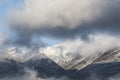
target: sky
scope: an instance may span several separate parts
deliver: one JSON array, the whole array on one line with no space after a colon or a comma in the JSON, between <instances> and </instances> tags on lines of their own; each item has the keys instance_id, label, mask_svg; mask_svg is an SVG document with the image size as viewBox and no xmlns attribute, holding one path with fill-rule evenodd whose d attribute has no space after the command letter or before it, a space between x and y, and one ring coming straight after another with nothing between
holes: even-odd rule
<instances>
[{"instance_id":1,"label":"sky","mask_svg":"<svg viewBox=\"0 0 120 80\"><path fill-rule=\"evenodd\" d=\"M94 48L97 46L97 48L100 44L104 44L99 47L105 47L101 49L101 50L114 48L118 46L119 44L117 45L117 41L119 41L120 33L120 1L118 0L67 0L0 0L0 43L1 47L10 46L20 47L23 46L31 48L29 47L35 46L39 48L44 47L50 47L50 49L44 49L49 51L45 51L45 52L49 52L56 53L57 50L61 53L66 53L70 51L72 53L80 53L80 54L84 53L84 49L89 45L89 47L92 47L90 51L95 50L95 51L100 49L98 49ZM116 45L110 46L112 44L116 44ZM61 49L66 48L63 50ZM52 51L49 50L54 50ZM81 51L78 50L83 50Z\"/></svg>"},{"instance_id":2,"label":"sky","mask_svg":"<svg viewBox=\"0 0 120 80\"><path fill-rule=\"evenodd\" d=\"M7 37L12 38L10 37L15 38L16 38L16 33L15 33L11 31L10 31L8 23L6 20L6 17L9 12L7 12L11 9L19 7L24 3L24 0L0 0L0 32L1 34L5 34L6 36ZM53 38L45 37L44 36L40 39L43 39L41 40L45 42L44 43L48 46L53 45L60 42L61 41L54 38L53 40ZM37 41L40 42L38 41L39 39L39 38L34 40Z\"/></svg>"}]
</instances>

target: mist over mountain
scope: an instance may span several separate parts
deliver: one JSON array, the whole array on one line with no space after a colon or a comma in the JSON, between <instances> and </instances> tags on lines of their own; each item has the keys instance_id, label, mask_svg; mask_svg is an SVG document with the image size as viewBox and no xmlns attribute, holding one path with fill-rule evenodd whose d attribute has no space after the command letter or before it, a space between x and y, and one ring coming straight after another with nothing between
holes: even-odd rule
<instances>
[{"instance_id":1,"label":"mist over mountain","mask_svg":"<svg viewBox=\"0 0 120 80\"><path fill-rule=\"evenodd\" d=\"M116 62L112 63L96 64L91 65L87 67L80 71L76 70L65 70L63 69L59 66L53 62L48 59L38 59L36 60L32 60L22 63L17 62L12 60L6 60L2 62L0 62L0 68L3 68L0 71L0 79L7 80L5 79L10 80L11 80L15 78L17 80L21 80L19 79L25 80L36 80L37 78L41 80L51 80L50 78L54 77L55 80L59 79L62 80L64 80L64 75L66 78L66 80L67 80L68 77L68 80L89 80L87 79L92 80L108 80L110 78L115 76L119 74L120 66L119 68L120 64L118 61L118 63ZM30 77L31 77L33 76L33 79L30 79ZM26 75L27 75L25 79L24 76ZM34 77L33 73L34 74L36 75ZM30 74L29 72L30 70ZM116 78L115 80L117 80ZM22 78L23 76L23 79ZM63 79L62 78L63 76Z\"/></svg>"},{"instance_id":2,"label":"mist over mountain","mask_svg":"<svg viewBox=\"0 0 120 80\"><path fill-rule=\"evenodd\" d=\"M114 76L118 75L118 79L119 79L120 67L119 57L120 49L117 48L112 50L109 50L103 54L103 55L98 58L93 62L90 64L86 65L87 63L83 63L79 62L79 63L75 65L78 65L78 67L81 63L81 65L85 65L87 66L86 67L80 70L78 70L74 67L68 70L66 70L59 65L59 63L53 62L55 61L50 59L50 58L43 54L38 56L38 54L33 54L35 55L31 57L30 53L27 53L23 55L28 55L26 56L30 58L26 58L23 56L21 56L22 57L24 57L21 60L19 55L14 55L17 54L24 51L21 51L26 49L18 49L18 50L15 48L11 48L7 50L6 56L2 57L0 61L0 79L3 80L82 80L80 79L85 80L108 80L114 78ZM104 62L107 61L108 59L108 62ZM86 61L88 60L86 59L85 59ZM101 59L102 61L102 62L100 61ZM115 57L117 56L118 58ZM91 60L92 62L92 57ZM73 65L72 63L71 66ZM115 80L117 80L116 78ZM24 59L26 60L23 60ZM63 65L64 67L64 64Z\"/></svg>"},{"instance_id":3,"label":"mist over mountain","mask_svg":"<svg viewBox=\"0 0 120 80\"><path fill-rule=\"evenodd\" d=\"M0 80L119 80L120 78L120 4L120 0L0 0Z\"/></svg>"}]
</instances>

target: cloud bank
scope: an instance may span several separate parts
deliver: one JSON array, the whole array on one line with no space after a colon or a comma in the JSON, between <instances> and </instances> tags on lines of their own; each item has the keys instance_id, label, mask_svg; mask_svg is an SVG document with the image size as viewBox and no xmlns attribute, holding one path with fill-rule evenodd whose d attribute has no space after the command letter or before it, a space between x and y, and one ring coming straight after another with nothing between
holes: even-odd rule
<instances>
[{"instance_id":1,"label":"cloud bank","mask_svg":"<svg viewBox=\"0 0 120 80\"><path fill-rule=\"evenodd\" d=\"M46 35L62 38L71 38L76 36L80 36L85 37L87 34L95 32L108 32L113 33L118 35L120 31L120 7L119 5L120 1L118 0L75 0L59 0L61 1L55 0L35 0L37 1L29 0L24 0L24 4L20 7L12 10L12 11L9 12L9 17L11 28L15 30L19 36L18 43L28 43L31 41L31 37L37 34L41 36L42 35Z\"/></svg>"}]
</instances>

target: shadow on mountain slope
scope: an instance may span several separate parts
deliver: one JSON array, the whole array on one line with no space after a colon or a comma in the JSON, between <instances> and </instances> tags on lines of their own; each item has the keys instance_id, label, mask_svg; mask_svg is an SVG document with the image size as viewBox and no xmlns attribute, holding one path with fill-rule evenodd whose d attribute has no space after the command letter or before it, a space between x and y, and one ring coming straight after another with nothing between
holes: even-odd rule
<instances>
[{"instance_id":1,"label":"shadow on mountain slope","mask_svg":"<svg viewBox=\"0 0 120 80\"><path fill-rule=\"evenodd\" d=\"M36 71L38 75L38 77L46 78L53 77L57 77L55 78L65 76L72 79L73 80L79 80L79 79L83 80L87 80L91 78L92 76L96 76L100 78L100 80L104 80L109 77L112 76L113 76L120 73L120 62L107 63L101 64L96 64L90 65L87 67L79 71L77 70L66 70L62 69L62 68L52 61L48 59L35 59L22 63L20 63L13 60L5 60L0 62L0 77L6 77L6 76L8 77L21 76L25 74L25 69L28 68L28 69ZM95 80L93 79L92 79L90 80Z\"/></svg>"}]
</instances>

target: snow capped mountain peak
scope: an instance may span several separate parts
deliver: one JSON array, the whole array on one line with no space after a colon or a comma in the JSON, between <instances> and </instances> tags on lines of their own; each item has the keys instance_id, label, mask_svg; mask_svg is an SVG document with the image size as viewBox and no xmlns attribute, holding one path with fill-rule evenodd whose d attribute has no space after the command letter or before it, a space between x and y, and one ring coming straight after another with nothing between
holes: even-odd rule
<instances>
[{"instance_id":1,"label":"snow capped mountain peak","mask_svg":"<svg viewBox=\"0 0 120 80\"><path fill-rule=\"evenodd\" d=\"M20 47L9 47L11 48L7 48L3 50L1 50L0 54L0 58L3 59L11 59L15 60L19 62L24 62L33 58L41 58L42 57L40 52L38 51L40 50L33 50L32 48Z\"/></svg>"},{"instance_id":2,"label":"snow capped mountain peak","mask_svg":"<svg viewBox=\"0 0 120 80\"><path fill-rule=\"evenodd\" d=\"M102 57L103 56L104 56L106 60L107 58L111 60L105 61L104 59L103 63L104 61L107 62L112 62L116 61L116 57L114 56L118 56L116 55L120 54L120 46L119 39L117 39L113 37L109 38L110 39L109 41L107 37L106 39L105 37L100 35L101 36L97 36L91 39L90 40L89 42L83 41L85 40L78 39L64 42L57 45L51 46L52 47L47 47L43 49L43 54L45 54L48 58L52 60L64 69L72 69L70 68L78 69L78 70L82 69L87 66L94 63L94 61L100 62L98 61L96 60ZM118 58L117 59L118 62L120 59ZM104 42L103 38L104 39L106 40ZM112 58L109 57L112 56ZM112 59L113 57L113 61ZM114 44L116 45L113 45ZM106 54L107 53L109 54Z\"/></svg>"},{"instance_id":3,"label":"snow capped mountain peak","mask_svg":"<svg viewBox=\"0 0 120 80\"><path fill-rule=\"evenodd\" d=\"M86 57L82 57L79 55L75 57L76 56L71 57L73 56L71 55L75 53L65 53L63 56L63 54L59 52L57 53L58 50L52 51L53 53L49 52L47 52L47 51L42 54L44 54L50 59L52 60L64 69L67 69L65 70L70 69L76 69L80 70L86 67L91 64L102 63L116 62L120 62L120 48L115 48L117 49L108 50L105 52L97 52L93 55L89 55ZM51 49L51 48L47 48L46 50L50 51L48 50L50 49L51 51ZM52 50L54 49L52 47ZM56 53L55 55L54 52Z\"/></svg>"}]
</instances>

